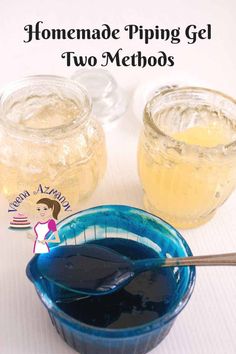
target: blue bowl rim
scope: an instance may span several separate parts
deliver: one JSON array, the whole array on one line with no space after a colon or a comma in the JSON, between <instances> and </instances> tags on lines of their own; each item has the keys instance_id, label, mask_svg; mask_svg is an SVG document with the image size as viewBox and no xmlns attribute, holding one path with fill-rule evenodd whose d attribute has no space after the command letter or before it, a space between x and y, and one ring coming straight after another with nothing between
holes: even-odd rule
<instances>
[{"instance_id":1,"label":"blue bowl rim","mask_svg":"<svg viewBox=\"0 0 236 354\"><path fill-rule=\"evenodd\" d=\"M147 333L152 332L166 325L177 317L177 316L184 308L187 304L192 294L195 285L196 277L196 271L195 266L190 266L190 273L187 288L185 294L176 306L164 315L154 320L139 326L135 326L130 328L116 329L112 329L92 326L75 319L60 309L50 298L45 292L40 284L33 277L30 271L31 262L39 255L34 255L27 265L26 269L26 273L28 277L33 283L40 298L44 305L54 316L74 329L88 335L93 335L97 337L114 338L124 338L141 335ZM181 234L170 224L161 218L140 208L125 205L115 204L104 204L82 210L74 213L61 220L57 225L59 228L66 223L68 219L73 218L80 215L80 214L102 210L108 208L110 209L115 208L127 208L141 212L141 214L152 217L152 220L159 221L174 231L180 241L181 241L188 256L193 256L192 252L188 244Z\"/></svg>"}]
</instances>

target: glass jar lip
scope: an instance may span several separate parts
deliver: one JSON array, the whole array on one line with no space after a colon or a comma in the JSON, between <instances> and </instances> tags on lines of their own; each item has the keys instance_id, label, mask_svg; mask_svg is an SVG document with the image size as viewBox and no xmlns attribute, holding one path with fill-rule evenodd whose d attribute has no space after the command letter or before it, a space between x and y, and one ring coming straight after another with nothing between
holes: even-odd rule
<instances>
[{"instance_id":1,"label":"glass jar lip","mask_svg":"<svg viewBox=\"0 0 236 354\"><path fill-rule=\"evenodd\" d=\"M8 84L1 90L0 95L0 124L4 126L9 132L11 132L17 136L25 136L29 138L45 137L46 138L52 136L54 137L63 135L68 132L81 125L85 122L87 117L91 114L92 109L92 105L91 100L85 88L77 83L75 80L63 76L51 75L29 75L17 80L13 81ZM84 102L82 106L81 114L72 122L48 128L43 128L19 127L17 124L9 122L8 120L4 120L4 113L2 110L2 106L7 98L16 93L20 90L25 88L31 85L35 87L50 83L56 87L63 86L72 92L77 93L83 96Z\"/></svg>"},{"instance_id":2,"label":"glass jar lip","mask_svg":"<svg viewBox=\"0 0 236 354\"><path fill-rule=\"evenodd\" d=\"M165 133L158 127L153 118L152 111L152 107L166 95L172 93L183 92L206 93L210 93L219 97L235 105L236 110L236 100L230 96L223 93L219 91L203 87L193 86L182 86L180 87L167 87L162 90L158 91L146 104L144 111L144 116L143 120L145 125L151 128L152 132L166 140L167 144L169 143L173 148L176 147L178 151L187 150L193 153L201 154L210 154L208 153L216 154L232 152L236 153L236 139L230 143L217 145L213 147L208 147L202 146L195 144L189 144L182 141L176 139L170 135Z\"/></svg>"}]
</instances>

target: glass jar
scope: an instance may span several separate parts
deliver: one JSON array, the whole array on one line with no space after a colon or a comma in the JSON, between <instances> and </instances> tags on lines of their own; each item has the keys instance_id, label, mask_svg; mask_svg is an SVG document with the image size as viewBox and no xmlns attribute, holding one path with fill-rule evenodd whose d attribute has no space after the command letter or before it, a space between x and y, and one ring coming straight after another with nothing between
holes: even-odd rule
<instances>
[{"instance_id":1,"label":"glass jar","mask_svg":"<svg viewBox=\"0 0 236 354\"><path fill-rule=\"evenodd\" d=\"M158 93L147 103L144 113L144 128L141 134L138 152L138 162L139 174L144 192L144 203L146 209L168 221L177 227L184 228L194 227L204 223L212 217L215 211L228 197L236 186L236 102L231 98L221 93L203 88L185 87L181 88L169 88Z\"/></svg>"},{"instance_id":2,"label":"glass jar","mask_svg":"<svg viewBox=\"0 0 236 354\"><path fill-rule=\"evenodd\" d=\"M0 188L1 192L15 208L19 209L21 200L28 197L27 192L32 196L39 199L39 194L45 193L44 197L55 198L65 205L66 201L73 210L80 201L89 196L94 190L105 171L106 159L106 153L104 133L100 125L91 115L91 104L85 90L72 80L62 77L42 75L29 77L8 86L2 93L0 97L0 140L1 144L0 155Z\"/></svg>"}]
</instances>

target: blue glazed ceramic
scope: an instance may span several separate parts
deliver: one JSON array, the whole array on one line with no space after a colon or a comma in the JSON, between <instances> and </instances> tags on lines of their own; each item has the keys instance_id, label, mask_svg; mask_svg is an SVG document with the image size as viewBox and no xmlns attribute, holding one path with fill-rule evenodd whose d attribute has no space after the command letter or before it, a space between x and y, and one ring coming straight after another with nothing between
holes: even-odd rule
<instances>
[{"instance_id":1,"label":"blue glazed ceramic","mask_svg":"<svg viewBox=\"0 0 236 354\"><path fill-rule=\"evenodd\" d=\"M34 256L27 266L27 276L32 281L41 300L47 309L52 322L60 336L71 346L82 354L145 354L154 348L163 340L170 330L176 318L188 302L193 290L195 281L195 267L175 267L175 276L177 280L177 290L174 294L171 308L162 316L153 321L146 323L145 325L122 329L113 329L93 327L74 319L60 309L55 302L62 294L63 290L41 277L37 270L36 264L38 256ZM143 244L158 252L161 257L183 257L192 255L190 248L181 235L170 225L159 218L139 209L131 207L118 205L111 205L92 208L75 214L65 219L58 224L58 228L61 241L60 245L51 244L51 247L59 247L63 245L81 244L90 241L107 237L113 237L126 238Z\"/></svg>"}]
</instances>

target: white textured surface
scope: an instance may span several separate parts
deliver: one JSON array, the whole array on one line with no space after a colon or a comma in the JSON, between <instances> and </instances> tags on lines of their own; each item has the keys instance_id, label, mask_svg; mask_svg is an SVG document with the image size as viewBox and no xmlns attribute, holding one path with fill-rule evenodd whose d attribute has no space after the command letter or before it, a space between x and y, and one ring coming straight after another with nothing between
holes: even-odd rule
<instances>
[{"instance_id":1,"label":"white textured surface","mask_svg":"<svg viewBox=\"0 0 236 354\"><path fill-rule=\"evenodd\" d=\"M236 59L234 34L236 29L234 16L236 11L235 1L206 0L194 1L139 1L119 1L111 6L108 1L100 0L95 7L95 2L69 1L51 1L41 0L40 2L26 1L1 0L0 9L1 18L0 31L1 72L0 79L1 86L8 81L30 73L50 73L71 75L74 69L66 69L58 57L63 50L78 50L90 52L116 48L118 43L88 43L38 42L27 46L22 43L24 25L41 19L50 26L90 26L107 22L121 27L127 23L135 22L148 25L155 24L170 26L192 23L203 24L214 23L214 39L210 42L199 44L195 46L164 46L165 50L175 53L177 65L171 69L113 69L114 73L126 89L133 89L137 82L153 76L163 84L171 79L204 84L209 87L217 88L236 96ZM5 222L7 207L1 200L1 217L0 294L0 354L69 354L75 353L60 338L52 326L46 311L42 306L32 285L25 277L25 267L32 254L32 243L21 233L10 233ZM172 330L163 343L152 354L236 354L236 268L198 268L196 286L191 300L176 322ZM142 194L137 175L136 160L136 150L139 124L130 110L125 118L107 130L107 144L109 152L109 161L106 176L92 198L84 204L83 208L100 204L119 203L142 207ZM231 252L236 250L236 192L217 213L214 219L207 224L194 230L182 232L195 254ZM123 42L123 47L134 51L140 48L151 53L164 47L154 42L149 46L143 46L138 42L131 44Z\"/></svg>"}]
</instances>

